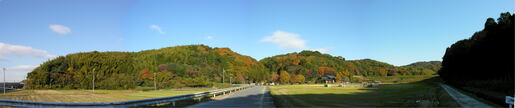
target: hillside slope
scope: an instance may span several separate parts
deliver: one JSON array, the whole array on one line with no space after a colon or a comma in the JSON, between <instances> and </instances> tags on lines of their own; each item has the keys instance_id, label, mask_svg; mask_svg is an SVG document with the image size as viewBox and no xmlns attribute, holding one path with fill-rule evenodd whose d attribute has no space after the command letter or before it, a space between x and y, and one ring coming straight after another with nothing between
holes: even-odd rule
<instances>
[{"instance_id":1,"label":"hillside slope","mask_svg":"<svg viewBox=\"0 0 515 108\"><path fill-rule=\"evenodd\" d=\"M95 87L102 89L123 89L134 88L138 86L153 86L154 73L159 88L180 87L210 86L214 82L222 82L222 70L226 70L225 77L227 83L230 77L236 83L242 83L262 80L266 78L268 73L264 67L253 58L239 54L227 48L213 48L203 45L186 45L136 52L90 52L70 54L65 56L58 57L52 60L45 62L28 74L25 87L39 89L55 88L78 89L87 89L92 88L92 81L95 80Z\"/></svg>"}]
</instances>

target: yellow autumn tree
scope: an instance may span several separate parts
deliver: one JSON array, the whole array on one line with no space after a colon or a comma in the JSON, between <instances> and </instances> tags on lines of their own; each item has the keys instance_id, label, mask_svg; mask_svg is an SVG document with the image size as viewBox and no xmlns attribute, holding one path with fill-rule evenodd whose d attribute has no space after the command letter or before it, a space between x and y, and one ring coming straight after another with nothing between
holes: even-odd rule
<instances>
[{"instance_id":1,"label":"yellow autumn tree","mask_svg":"<svg viewBox=\"0 0 515 108\"><path fill-rule=\"evenodd\" d=\"M281 83L289 83L290 79L290 77L289 73L285 71L281 71L280 75L280 79Z\"/></svg>"},{"instance_id":2,"label":"yellow autumn tree","mask_svg":"<svg viewBox=\"0 0 515 108\"><path fill-rule=\"evenodd\" d=\"M296 75L296 79L295 77L296 83L302 84L303 82L304 84L305 78L302 74L301 74Z\"/></svg>"}]
</instances>

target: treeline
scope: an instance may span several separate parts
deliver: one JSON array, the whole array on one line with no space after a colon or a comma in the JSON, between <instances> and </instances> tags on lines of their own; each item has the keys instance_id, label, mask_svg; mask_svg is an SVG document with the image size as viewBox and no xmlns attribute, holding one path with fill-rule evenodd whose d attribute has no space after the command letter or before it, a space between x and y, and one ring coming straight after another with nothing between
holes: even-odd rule
<instances>
[{"instance_id":1,"label":"treeline","mask_svg":"<svg viewBox=\"0 0 515 108\"><path fill-rule=\"evenodd\" d=\"M328 75L336 76L337 81L351 81L354 76L361 76L365 77L370 76L384 76L407 75L428 75L435 74L439 68L440 62L436 61L426 62L420 62L404 66L397 67L390 64L369 59L355 60L350 60L348 61L344 58L340 56L333 56L315 51L302 51L298 53L292 53L274 56L265 58L259 61L271 72L271 76L268 81L274 82L291 83L302 83L306 82L311 83L315 83L320 82L321 77ZM302 80L298 81L300 77Z\"/></svg>"},{"instance_id":2,"label":"treeline","mask_svg":"<svg viewBox=\"0 0 515 108\"><path fill-rule=\"evenodd\" d=\"M485 23L485 26L483 30L475 33L468 39L458 41L452 45L447 49L442 62L442 68L438 73L444 81L449 84L467 91L472 92L479 96L493 101L499 104L504 104L504 96L514 96L514 71L515 62L514 64L515 57L514 36L514 15L507 12L508 13L501 13L499 18L496 20L492 18L488 18Z\"/></svg>"},{"instance_id":3,"label":"treeline","mask_svg":"<svg viewBox=\"0 0 515 108\"><path fill-rule=\"evenodd\" d=\"M182 87L191 87L212 86L214 82L221 82L225 74L225 82L245 83L265 80L269 75L264 66L251 57L238 54L227 48L213 48L203 45L187 45L185 46L178 46L138 52L91 52L71 54L64 56L45 62L28 74L25 88L34 89L50 89L54 88L77 89L91 89L93 86L93 79L95 83L95 88L102 89L128 89L138 87L153 87L155 78L156 84L159 88ZM225 73L221 72L225 69Z\"/></svg>"}]
</instances>

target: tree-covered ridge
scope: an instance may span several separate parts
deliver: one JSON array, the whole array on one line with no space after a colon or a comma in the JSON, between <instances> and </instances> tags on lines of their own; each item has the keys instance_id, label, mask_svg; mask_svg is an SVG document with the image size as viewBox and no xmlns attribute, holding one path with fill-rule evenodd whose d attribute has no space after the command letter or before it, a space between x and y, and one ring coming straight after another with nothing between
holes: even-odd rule
<instances>
[{"instance_id":1,"label":"tree-covered ridge","mask_svg":"<svg viewBox=\"0 0 515 108\"><path fill-rule=\"evenodd\" d=\"M225 76L225 82L233 81L233 83L243 83L264 80L268 74L264 66L251 57L238 54L227 48L213 48L203 45L187 45L135 52L90 52L71 54L64 56L45 62L28 74L26 83L26 87L39 89L44 88L58 88L81 89L87 89L92 88L93 78L95 81L95 87L101 89L123 89L134 88L138 86L153 86L154 77L159 88L194 86L209 86L214 82L222 82L222 75L226 75ZM221 70L226 70L225 74Z\"/></svg>"},{"instance_id":2,"label":"tree-covered ridge","mask_svg":"<svg viewBox=\"0 0 515 108\"><path fill-rule=\"evenodd\" d=\"M402 67L412 67L418 69L428 69L434 71L438 71L441 67L441 61L424 61L420 62L417 62L409 64L405 66Z\"/></svg>"},{"instance_id":3,"label":"tree-covered ridge","mask_svg":"<svg viewBox=\"0 0 515 108\"><path fill-rule=\"evenodd\" d=\"M315 81L319 78L325 75L333 75L337 72L345 72L344 63L345 59L342 57L334 57L330 55L326 54L322 54L317 51L304 51L297 53L297 52L280 55L265 58L259 61L273 74L270 81L279 82L279 77L281 76L281 72L286 72L292 75L288 75L288 77L292 76L301 75L305 78L305 80L311 81ZM286 81L286 78L280 78L285 80L281 82L290 82L290 80ZM294 77L288 79L294 79ZM294 82L296 81L291 81Z\"/></svg>"},{"instance_id":4,"label":"tree-covered ridge","mask_svg":"<svg viewBox=\"0 0 515 108\"><path fill-rule=\"evenodd\" d=\"M397 75L398 71L395 66L394 66L390 64L374 60L370 59L362 59L360 60L351 60L346 62L349 64L346 68L347 68L354 74L352 75L369 76L388 76Z\"/></svg>"},{"instance_id":5,"label":"tree-covered ridge","mask_svg":"<svg viewBox=\"0 0 515 108\"><path fill-rule=\"evenodd\" d=\"M417 62L407 65L399 67L401 71L411 72L412 73L426 75L432 74L436 74L437 72L441 67L441 62L439 61L425 61L421 62Z\"/></svg>"},{"instance_id":6,"label":"tree-covered ridge","mask_svg":"<svg viewBox=\"0 0 515 108\"><path fill-rule=\"evenodd\" d=\"M438 73L446 83L453 85L472 92L481 97L503 104L504 96L514 96L514 65L515 67L514 58L515 53L514 38L515 37L514 30L514 15L507 12L508 13L502 13L496 22L494 18L488 18L485 23L485 28L481 31L474 33L473 36L468 39L458 41L445 50L446 52L443 58L442 67Z\"/></svg>"},{"instance_id":7,"label":"tree-covered ridge","mask_svg":"<svg viewBox=\"0 0 515 108\"><path fill-rule=\"evenodd\" d=\"M310 82L319 82L320 78L326 75L332 75L337 77L337 80L351 80L353 75L364 76L382 76L405 75L427 75L433 73L437 70L438 66L428 65L424 65L427 63L418 63L423 65L419 66L418 64L413 66L409 66L397 67L390 64L370 59L352 60L346 61L343 57L339 56L334 56L327 54L323 54L319 52L315 51L302 51L298 53L297 52L279 55L265 58L259 61L272 72L272 76L268 81L277 82L299 82L297 77L292 77L300 75L305 81ZM430 70L432 69L437 69L430 72L422 72L422 70ZM290 80L285 77L282 76L288 76ZM433 65L439 65L438 63Z\"/></svg>"}]
</instances>

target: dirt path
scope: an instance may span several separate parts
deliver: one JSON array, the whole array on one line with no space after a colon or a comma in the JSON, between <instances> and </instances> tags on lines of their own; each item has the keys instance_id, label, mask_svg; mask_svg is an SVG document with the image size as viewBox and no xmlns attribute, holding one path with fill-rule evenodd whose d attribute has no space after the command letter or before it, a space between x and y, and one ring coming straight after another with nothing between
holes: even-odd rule
<instances>
[{"instance_id":1,"label":"dirt path","mask_svg":"<svg viewBox=\"0 0 515 108\"><path fill-rule=\"evenodd\" d=\"M453 88L448 86L449 85L441 84L439 85L453 98L457 101L460 105L461 106L465 108L491 108L493 107L486 104L485 104L476 100L475 99L461 93Z\"/></svg>"}]
</instances>

